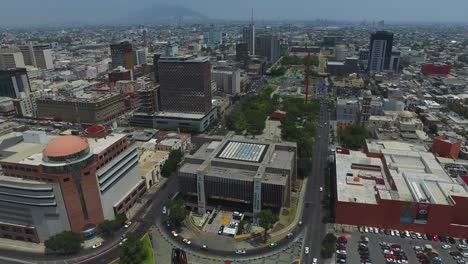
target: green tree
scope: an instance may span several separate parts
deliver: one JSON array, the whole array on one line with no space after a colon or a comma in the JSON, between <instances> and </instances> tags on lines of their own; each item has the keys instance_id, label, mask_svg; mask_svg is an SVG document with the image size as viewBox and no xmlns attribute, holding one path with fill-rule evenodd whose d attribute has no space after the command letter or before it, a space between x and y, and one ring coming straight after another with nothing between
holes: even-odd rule
<instances>
[{"instance_id":1,"label":"green tree","mask_svg":"<svg viewBox=\"0 0 468 264\"><path fill-rule=\"evenodd\" d=\"M254 135L257 135L262 133L265 127L265 123L266 115L261 112L261 111L250 110L245 113L248 126L247 128L248 132Z\"/></svg>"},{"instance_id":2,"label":"green tree","mask_svg":"<svg viewBox=\"0 0 468 264\"><path fill-rule=\"evenodd\" d=\"M331 258L335 250L335 246L337 241L337 239L335 235L331 233L328 233L324 238L322 241L322 243L321 254L323 258Z\"/></svg>"},{"instance_id":3,"label":"green tree","mask_svg":"<svg viewBox=\"0 0 468 264\"><path fill-rule=\"evenodd\" d=\"M124 214L118 214L114 220L106 220L97 226L98 232L105 236L109 236L113 235L113 233L119 230L124 224L124 223L127 219L126 215Z\"/></svg>"},{"instance_id":4,"label":"green tree","mask_svg":"<svg viewBox=\"0 0 468 264\"><path fill-rule=\"evenodd\" d=\"M136 236L134 233L127 233L126 237L128 238L126 242L122 245L122 249L119 262L121 264L139 264L144 263L147 257L147 253L143 244Z\"/></svg>"},{"instance_id":5,"label":"green tree","mask_svg":"<svg viewBox=\"0 0 468 264\"><path fill-rule=\"evenodd\" d=\"M166 178L170 177L172 174L177 168L177 166L182 159L183 157L183 153L179 150L172 150L169 155L168 159L165 162L161 170L161 175Z\"/></svg>"},{"instance_id":6,"label":"green tree","mask_svg":"<svg viewBox=\"0 0 468 264\"><path fill-rule=\"evenodd\" d=\"M82 239L79 234L74 233L69 231L65 231L55 235L46 240L44 244L46 248L46 251L51 252L57 254L73 254L78 252L82 249L81 242L82 244Z\"/></svg>"},{"instance_id":7,"label":"green tree","mask_svg":"<svg viewBox=\"0 0 468 264\"><path fill-rule=\"evenodd\" d=\"M260 228L261 226L264 230L264 241L266 242L268 230L272 228L275 223L279 220L278 215L274 214L270 209L263 209L265 210L261 210L257 215L257 219L258 217Z\"/></svg>"},{"instance_id":8,"label":"green tree","mask_svg":"<svg viewBox=\"0 0 468 264\"><path fill-rule=\"evenodd\" d=\"M354 149L358 149L362 147L365 143L365 139L369 137L369 132L363 127L359 125L353 124L343 129L339 128L338 132L338 136L342 145L346 148Z\"/></svg>"},{"instance_id":9,"label":"green tree","mask_svg":"<svg viewBox=\"0 0 468 264\"><path fill-rule=\"evenodd\" d=\"M181 224L185 219L188 213L185 207L184 202L181 198L177 200L173 201L171 205L169 207L170 212L169 213L169 218L170 222L176 226L180 226Z\"/></svg>"}]
</instances>

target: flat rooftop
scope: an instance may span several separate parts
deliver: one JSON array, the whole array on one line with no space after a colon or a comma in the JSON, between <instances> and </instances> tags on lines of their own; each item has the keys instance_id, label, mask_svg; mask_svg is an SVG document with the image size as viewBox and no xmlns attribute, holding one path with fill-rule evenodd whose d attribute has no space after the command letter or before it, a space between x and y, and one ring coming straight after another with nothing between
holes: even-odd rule
<instances>
[{"instance_id":1,"label":"flat rooftop","mask_svg":"<svg viewBox=\"0 0 468 264\"><path fill-rule=\"evenodd\" d=\"M9 154L8 156L2 155L6 158L1 159L1 161L6 162L19 163L31 165L38 165L59 166L66 165L66 163L60 163L56 162L52 163L48 163L44 162L42 152L49 141L60 136L56 135L46 135L45 142L26 142L21 139L21 133L10 133L0 138L1 143L16 139L18 143L6 145L0 150L3 154ZM87 139L92 154L99 154L125 136L124 134L108 134L105 138L93 139Z\"/></svg>"},{"instance_id":2,"label":"flat rooftop","mask_svg":"<svg viewBox=\"0 0 468 264\"><path fill-rule=\"evenodd\" d=\"M338 201L377 204L376 193L383 199L417 202L422 202L435 204L450 205L454 201L448 196L455 196L468 197L468 193L464 186L446 173L432 153L412 150L409 146L402 147L397 144L390 148L381 148L379 152L383 158L369 157L364 153L357 151L337 151L335 155L336 159L336 169ZM384 173L387 169L388 174Z\"/></svg>"},{"instance_id":3,"label":"flat rooftop","mask_svg":"<svg viewBox=\"0 0 468 264\"><path fill-rule=\"evenodd\" d=\"M172 112L158 112L153 115L157 118L170 118L189 119L194 119L199 120L203 119L206 115L207 114L201 113L190 113Z\"/></svg>"}]
</instances>

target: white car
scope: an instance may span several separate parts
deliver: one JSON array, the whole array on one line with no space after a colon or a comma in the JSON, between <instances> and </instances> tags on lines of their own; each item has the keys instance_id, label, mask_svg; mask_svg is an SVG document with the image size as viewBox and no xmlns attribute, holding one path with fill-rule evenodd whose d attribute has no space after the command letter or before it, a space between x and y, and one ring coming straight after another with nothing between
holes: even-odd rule
<instances>
[{"instance_id":1,"label":"white car","mask_svg":"<svg viewBox=\"0 0 468 264\"><path fill-rule=\"evenodd\" d=\"M313 258L313 259L312 263L315 264L317 263L317 258Z\"/></svg>"},{"instance_id":2,"label":"white car","mask_svg":"<svg viewBox=\"0 0 468 264\"><path fill-rule=\"evenodd\" d=\"M400 232L397 230L395 230L395 234L396 236L400 236Z\"/></svg>"},{"instance_id":3,"label":"white car","mask_svg":"<svg viewBox=\"0 0 468 264\"><path fill-rule=\"evenodd\" d=\"M463 244L459 244L458 247L458 248L463 250L468 249L468 246Z\"/></svg>"},{"instance_id":4,"label":"white car","mask_svg":"<svg viewBox=\"0 0 468 264\"><path fill-rule=\"evenodd\" d=\"M394 230L391 230L390 232L391 236L395 236L395 234Z\"/></svg>"},{"instance_id":5,"label":"white car","mask_svg":"<svg viewBox=\"0 0 468 264\"><path fill-rule=\"evenodd\" d=\"M468 252L462 252L463 257L467 258L468 256Z\"/></svg>"},{"instance_id":6,"label":"white car","mask_svg":"<svg viewBox=\"0 0 468 264\"><path fill-rule=\"evenodd\" d=\"M379 229L378 228L374 228L376 229L374 230L376 234L379 234Z\"/></svg>"},{"instance_id":7,"label":"white car","mask_svg":"<svg viewBox=\"0 0 468 264\"><path fill-rule=\"evenodd\" d=\"M323 192L323 187L321 187L319 188L320 192Z\"/></svg>"},{"instance_id":8,"label":"white car","mask_svg":"<svg viewBox=\"0 0 468 264\"><path fill-rule=\"evenodd\" d=\"M97 242L91 247L94 249L99 247L103 245L102 244L101 242Z\"/></svg>"},{"instance_id":9,"label":"white car","mask_svg":"<svg viewBox=\"0 0 468 264\"><path fill-rule=\"evenodd\" d=\"M341 254L345 255L348 253L344 250L337 250L336 252L337 254Z\"/></svg>"},{"instance_id":10,"label":"white car","mask_svg":"<svg viewBox=\"0 0 468 264\"><path fill-rule=\"evenodd\" d=\"M417 240L418 239L422 239L422 235L420 233L416 233Z\"/></svg>"},{"instance_id":11,"label":"white car","mask_svg":"<svg viewBox=\"0 0 468 264\"><path fill-rule=\"evenodd\" d=\"M236 250L235 253L238 254L246 254L246 251L243 249L238 249L240 250Z\"/></svg>"},{"instance_id":12,"label":"white car","mask_svg":"<svg viewBox=\"0 0 468 264\"><path fill-rule=\"evenodd\" d=\"M393 251L385 249L383 250L383 254L393 254Z\"/></svg>"},{"instance_id":13,"label":"white car","mask_svg":"<svg viewBox=\"0 0 468 264\"><path fill-rule=\"evenodd\" d=\"M167 210L166 206L163 206L162 210L162 214L165 215L167 214Z\"/></svg>"},{"instance_id":14,"label":"white car","mask_svg":"<svg viewBox=\"0 0 468 264\"><path fill-rule=\"evenodd\" d=\"M179 236L177 232L174 230L171 232L174 237L178 237Z\"/></svg>"},{"instance_id":15,"label":"white car","mask_svg":"<svg viewBox=\"0 0 468 264\"><path fill-rule=\"evenodd\" d=\"M124 227L127 228L133 223L131 221L127 220L126 222L125 220Z\"/></svg>"},{"instance_id":16,"label":"white car","mask_svg":"<svg viewBox=\"0 0 468 264\"><path fill-rule=\"evenodd\" d=\"M309 247L305 247L304 252L306 253L304 254L309 254Z\"/></svg>"},{"instance_id":17,"label":"white car","mask_svg":"<svg viewBox=\"0 0 468 264\"><path fill-rule=\"evenodd\" d=\"M119 245L122 245L129 239L125 237L126 238L121 239L121 242L120 240Z\"/></svg>"},{"instance_id":18,"label":"white car","mask_svg":"<svg viewBox=\"0 0 468 264\"><path fill-rule=\"evenodd\" d=\"M364 230L366 233L370 231L369 230L368 227L365 227Z\"/></svg>"},{"instance_id":19,"label":"white car","mask_svg":"<svg viewBox=\"0 0 468 264\"><path fill-rule=\"evenodd\" d=\"M452 247L450 245L446 244L445 244L441 246L443 249L449 249Z\"/></svg>"},{"instance_id":20,"label":"white car","mask_svg":"<svg viewBox=\"0 0 468 264\"><path fill-rule=\"evenodd\" d=\"M371 227L369 227L369 232L372 233L374 232L374 229Z\"/></svg>"}]
</instances>

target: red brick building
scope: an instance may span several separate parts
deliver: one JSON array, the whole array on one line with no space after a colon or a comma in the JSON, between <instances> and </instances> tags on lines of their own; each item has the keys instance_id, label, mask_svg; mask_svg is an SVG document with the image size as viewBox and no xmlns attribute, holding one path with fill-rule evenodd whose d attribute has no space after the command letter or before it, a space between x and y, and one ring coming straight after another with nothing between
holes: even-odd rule
<instances>
[{"instance_id":1,"label":"red brick building","mask_svg":"<svg viewBox=\"0 0 468 264\"><path fill-rule=\"evenodd\" d=\"M434 139L432 147L432 153L439 156L448 158L457 159L459 155L462 144L463 143L459 140L453 140L447 139L443 136L439 136Z\"/></svg>"},{"instance_id":2,"label":"red brick building","mask_svg":"<svg viewBox=\"0 0 468 264\"><path fill-rule=\"evenodd\" d=\"M446 75L450 74L452 67L452 65L450 64L443 65L435 64L425 64L421 66L421 71L423 74L434 75Z\"/></svg>"},{"instance_id":3,"label":"red brick building","mask_svg":"<svg viewBox=\"0 0 468 264\"><path fill-rule=\"evenodd\" d=\"M414 231L424 233L433 233L468 239L468 193L462 181L458 182L446 174L435 158L432 153L418 151L412 145L395 142L380 142L376 144L368 144L366 152L348 151L336 151L336 222L342 224Z\"/></svg>"}]
</instances>

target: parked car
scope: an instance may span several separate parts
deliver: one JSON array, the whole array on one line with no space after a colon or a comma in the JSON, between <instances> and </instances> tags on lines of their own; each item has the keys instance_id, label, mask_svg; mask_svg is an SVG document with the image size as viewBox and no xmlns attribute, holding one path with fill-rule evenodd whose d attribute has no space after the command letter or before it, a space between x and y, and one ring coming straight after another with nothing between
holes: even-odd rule
<instances>
[{"instance_id":1,"label":"parked car","mask_svg":"<svg viewBox=\"0 0 468 264\"><path fill-rule=\"evenodd\" d=\"M174 237L178 237L178 233L174 230L171 232Z\"/></svg>"},{"instance_id":2,"label":"parked car","mask_svg":"<svg viewBox=\"0 0 468 264\"><path fill-rule=\"evenodd\" d=\"M239 249L234 252L237 254L246 254L246 251L243 249Z\"/></svg>"},{"instance_id":3,"label":"parked car","mask_svg":"<svg viewBox=\"0 0 468 264\"><path fill-rule=\"evenodd\" d=\"M185 238L184 237L183 241L185 244L190 245L191 243L191 241L189 239Z\"/></svg>"},{"instance_id":4,"label":"parked car","mask_svg":"<svg viewBox=\"0 0 468 264\"><path fill-rule=\"evenodd\" d=\"M218 231L218 235L222 235L223 234L224 226L225 225L221 225Z\"/></svg>"},{"instance_id":5,"label":"parked car","mask_svg":"<svg viewBox=\"0 0 468 264\"><path fill-rule=\"evenodd\" d=\"M163 206L162 210L162 214L165 215L167 214L167 210L166 206Z\"/></svg>"},{"instance_id":6,"label":"parked car","mask_svg":"<svg viewBox=\"0 0 468 264\"><path fill-rule=\"evenodd\" d=\"M99 247L103 245L102 244L101 242L97 242L91 247L94 249Z\"/></svg>"},{"instance_id":7,"label":"parked car","mask_svg":"<svg viewBox=\"0 0 468 264\"><path fill-rule=\"evenodd\" d=\"M305 247L304 252L305 254L309 254L309 247Z\"/></svg>"},{"instance_id":8,"label":"parked car","mask_svg":"<svg viewBox=\"0 0 468 264\"><path fill-rule=\"evenodd\" d=\"M127 228L133 223L131 221L127 220L126 222L125 220L124 227Z\"/></svg>"},{"instance_id":9,"label":"parked car","mask_svg":"<svg viewBox=\"0 0 468 264\"><path fill-rule=\"evenodd\" d=\"M446 244L445 244L441 246L443 250L444 249L449 249L452 247L450 245Z\"/></svg>"}]
</instances>

